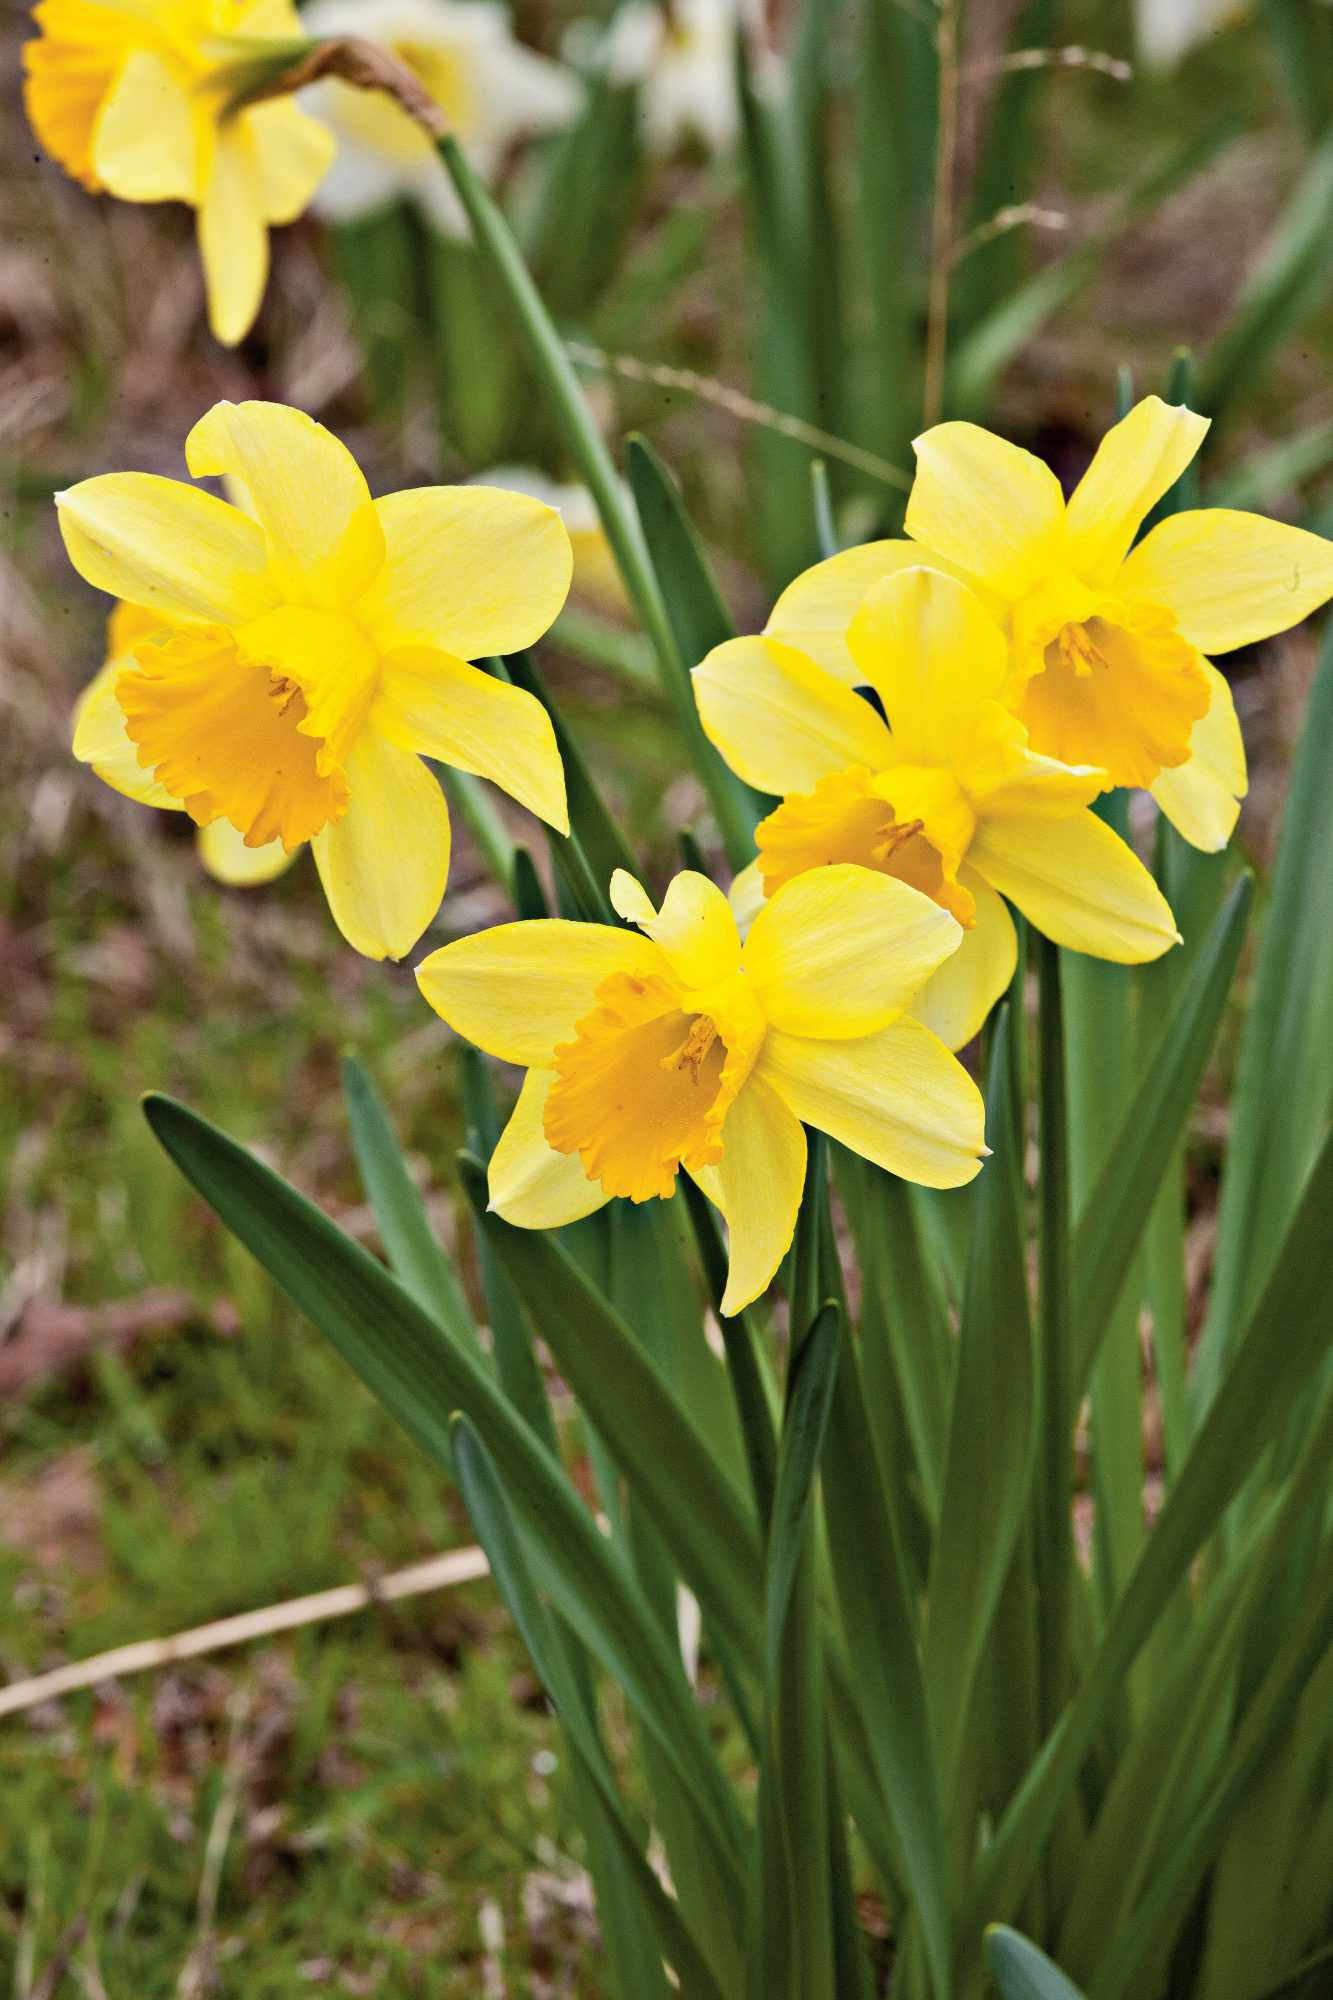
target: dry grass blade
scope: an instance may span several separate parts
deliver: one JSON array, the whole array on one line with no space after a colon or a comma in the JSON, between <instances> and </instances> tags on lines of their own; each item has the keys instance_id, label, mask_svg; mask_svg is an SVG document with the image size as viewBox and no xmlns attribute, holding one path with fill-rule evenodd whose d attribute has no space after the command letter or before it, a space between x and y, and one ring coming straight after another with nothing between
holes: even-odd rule
<instances>
[{"instance_id":1,"label":"dry grass blade","mask_svg":"<svg viewBox=\"0 0 1333 2000\"><path fill-rule=\"evenodd\" d=\"M0 1717L15 1714L77 1691L323 1621L352 1615L377 1603L392 1602L473 1581L488 1573L488 1565L480 1548L470 1546L428 1559L370 1583L346 1585L242 1613L170 1636L139 1641L0 1689Z\"/></svg>"}]
</instances>

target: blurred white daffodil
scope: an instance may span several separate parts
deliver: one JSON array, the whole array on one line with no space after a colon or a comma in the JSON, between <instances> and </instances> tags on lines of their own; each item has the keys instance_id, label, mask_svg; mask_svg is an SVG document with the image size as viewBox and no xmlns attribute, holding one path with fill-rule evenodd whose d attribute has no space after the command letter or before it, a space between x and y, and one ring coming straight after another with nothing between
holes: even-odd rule
<instances>
[{"instance_id":1,"label":"blurred white daffodil","mask_svg":"<svg viewBox=\"0 0 1333 2000\"><path fill-rule=\"evenodd\" d=\"M669 156L689 137L698 140L712 153L726 152L735 142L739 121L735 71L735 44L738 31L756 24L757 9L752 0L629 0L618 9L601 46L600 59L612 83L640 85L645 137L650 152Z\"/></svg>"},{"instance_id":2,"label":"blurred white daffodil","mask_svg":"<svg viewBox=\"0 0 1333 2000\"><path fill-rule=\"evenodd\" d=\"M1136 0L1135 15L1136 38L1139 55L1146 66L1159 71L1170 70L1194 47L1231 24L1243 11L1242 0Z\"/></svg>"},{"instance_id":3,"label":"blurred white daffodil","mask_svg":"<svg viewBox=\"0 0 1333 2000\"><path fill-rule=\"evenodd\" d=\"M412 71L437 102L475 169L485 179L492 178L508 148L519 138L561 129L578 113L583 87L571 70L525 47L513 35L508 7L495 0L316 0L301 14L306 31L314 36L356 35L386 47ZM467 224L460 202L430 140L409 115L387 97L328 78L302 92L302 105L334 132L339 153L321 187L314 209L329 221L350 221L373 213L400 196L414 197L431 223L444 234L467 235Z\"/></svg>"}]
</instances>

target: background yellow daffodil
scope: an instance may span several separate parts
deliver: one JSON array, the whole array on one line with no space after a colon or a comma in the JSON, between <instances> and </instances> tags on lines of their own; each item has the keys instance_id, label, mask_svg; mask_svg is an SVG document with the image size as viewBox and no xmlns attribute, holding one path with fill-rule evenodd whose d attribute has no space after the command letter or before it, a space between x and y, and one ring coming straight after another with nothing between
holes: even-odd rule
<instances>
[{"instance_id":1,"label":"background yellow daffodil","mask_svg":"<svg viewBox=\"0 0 1333 2000\"><path fill-rule=\"evenodd\" d=\"M1146 786L1183 836L1199 848L1220 849L1230 836L1246 786L1245 756L1229 688L1207 657L1285 631L1333 595L1333 543L1304 530L1231 509L1204 509L1171 514L1131 548L1141 522L1191 462L1208 427L1206 418L1149 396L1108 432L1067 506L1054 473L1034 455L970 423L944 423L915 440L918 470L906 511L906 541L885 541L846 551L799 577L779 599L766 629L770 636L802 648L843 681L859 677L847 645L848 628L867 592L882 576L924 560L971 584L1011 637L1010 671L1005 697L1026 724L1034 749L1071 763L1100 766L1106 786Z\"/></svg>"},{"instance_id":2,"label":"background yellow daffodil","mask_svg":"<svg viewBox=\"0 0 1333 2000\"><path fill-rule=\"evenodd\" d=\"M736 1313L764 1290L792 1240L805 1177L804 1121L903 1178L940 1188L972 1180L984 1151L982 1099L961 1064L905 1010L928 978L959 944L959 926L946 912L897 880L854 865L810 871L772 897L742 942L727 898L707 877L687 871L674 878L658 911L634 878L619 870L611 883L613 905L638 931L552 919L502 925L441 948L417 968L422 992L445 1021L484 1050L529 1071L490 1164L491 1206L519 1227L551 1228L590 1214L616 1194L637 1201L671 1195L682 1164L727 1219L731 1268L722 1310Z\"/></svg>"},{"instance_id":3,"label":"background yellow daffodil","mask_svg":"<svg viewBox=\"0 0 1333 2000\"><path fill-rule=\"evenodd\" d=\"M467 663L532 644L563 605L571 570L570 540L556 511L526 496L473 486L408 490L373 501L358 466L338 440L302 412L277 405L220 403L193 428L185 449L192 473L239 480L253 513L178 481L134 472L92 478L56 497L66 549L81 575L127 602L110 661L83 697L74 751L117 788L149 805L182 805L204 829L226 821L235 834L209 834L206 853L229 881L277 873L276 843L288 854L309 840L335 920L350 943L369 957L402 957L433 917L447 882L450 819L425 755L488 778L560 831L568 827L562 767L549 717L536 699Z\"/></svg>"},{"instance_id":4,"label":"background yellow daffodil","mask_svg":"<svg viewBox=\"0 0 1333 2000\"><path fill-rule=\"evenodd\" d=\"M286 98L230 110L228 72L262 52L263 43L301 42L301 28L295 9L283 0L163 0L157 5L116 4L116 0L43 0L33 14L41 34L25 46L25 102L34 131L44 148L82 185L132 202L184 201L195 208L212 331L223 343L236 344L254 323L268 274L268 226L292 221L303 212L334 157L335 141L327 130Z\"/></svg>"},{"instance_id":5,"label":"background yellow daffodil","mask_svg":"<svg viewBox=\"0 0 1333 2000\"><path fill-rule=\"evenodd\" d=\"M837 679L796 647L765 635L729 640L694 670L693 682L703 728L741 778L784 801L757 829L758 871L768 895L804 871L835 860L857 862L904 879L951 911L965 928L962 947L934 976L913 1009L949 1046L959 1047L974 1035L1013 975L1016 953L1015 930L1001 897L1006 896L1046 935L1075 950L1131 964L1156 958L1176 940L1175 920L1149 872L1120 838L1088 809L1105 782L1101 769L1066 766L1031 750L1023 726L1001 704L1009 667L1004 635L973 593L956 579L917 565L881 578L866 594L845 636L851 674ZM848 677L875 690L892 725L847 684Z\"/></svg>"}]
</instances>

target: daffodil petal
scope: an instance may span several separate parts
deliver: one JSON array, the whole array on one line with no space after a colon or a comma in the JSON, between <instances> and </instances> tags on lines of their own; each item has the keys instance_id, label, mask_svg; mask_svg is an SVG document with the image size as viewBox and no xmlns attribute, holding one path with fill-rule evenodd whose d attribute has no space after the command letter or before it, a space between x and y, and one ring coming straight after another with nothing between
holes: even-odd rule
<instances>
[{"instance_id":1,"label":"daffodil petal","mask_svg":"<svg viewBox=\"0 0 1333 2000\"><path fill-rule=\"evenodd\" d=\"M562 834L569 830L563 766L550 717L538 698L457 658L421 647L389 654L383 661L380 691L373 711L372 724L393 742L492 781Z\"/></svg>"},{"instance_id":2,"label":"daffodil petal","mask_svg":"<svg viewBox=\"0 0 1333 2000\"><path fill-rule=\"evenodd\" d=\"M929 1187L952 1187L971 1181L979 1169L984 1146L984 1105L974 1082L941 1042L916 1021L904 1016L870 1036L858 1040L819 1041L770 1029L755 1070L778 1094L793 1114L886 1170Z\"/></svg>"},{"instance_id":3,"label":"daffodil petal","mask_svg":"<svg viewBox=\"0 0 1333 2000\"><path fill-rule=\"evenodd\" d=\"M613 909L626 921L636 924L659 948L683 986L695 988L710 986L735 974L740 958L739 932L728 899L716 885L697 871L683 870L673 878L657 911L641 885L627 871L618 868L612 876L609 893Z\"/></svg>"},{"instance_id":4,"label":"daffodil petal","mask_svg":"<svg viewBox=\"0 0 1333 2000\"><path fill-rule=\"evenodd\" d=\"M1057 760L1025 749L1016 767L1006 771L994 783L976 786L973 796L979 816L1050 820L1065 820L1090 803L1107 787L1107 774L1097 767L1064 765Z\"/></svg>"},{"instance_id":5,"label":"daffodil petal","mask_svg":"<svg viewBox=\"0 0 1333 2000\"><path fill-rule=\"evenodd\" d=\"M862 680L879 693L891 722L898 755L908 761L950 764L959 740L981 703L1000 698L1009 673L1009 645L1003 632L968 586L939 571L919 566L902 569L873 587L858 610L848 633L848 646Z\"/></svg>"},{"instance_id":6,"label":"daffodil petal","mask_svg":"<svg viewBox=\"0 0 1333 2000\"><path fill-rule=\"evenodd\" d=\"M893 760L892 740L884 724L869 703L793 647L762 635L729 640L712 651L693 671L692 680L702 726L729 765L749 783L776 795L811 792L821 779L856 764L879 770Z\"/></svg>"},{"instance_id":7,"label":"daffodil petal","mask_svg":"<svg viewBox=\"0 0 1333 2000\"><path fill-rule=\"evenodd\" d=\"M1065 506L1057 476L1038 457L974 424L952 421L935 426L913 442L918 467L905 515L906 533L927 551L942 557L969 580L976 578L987 590L1010 602L1037 585L1063 546Z\"/></svg>"},{"instance_id":8,"label":"daffodil petal","mask_svg":"<svg viewBox=\"0 0 1333 2000\"><path fill-rule=\"evenodd\" d=\"M226 819L220 818L197 830L197 848L202 865L213 878L230 887L257 887L274 881L288 869L301 851L299 846L288 853L281 838L255 847L247 845L243 835Z\"/></svg>"},{"instance_id":9,"label":"daffodil petal","mask_svg":"<svg viewBox=\"0 0 1333 2000\"><path fill-rule=\"evenodd\" d=\"M189 93L164 61L150 50L136 49L129 54L97 118L93 136L93 159L96 173L109 192L126 201L194 200L198 189L198 131Z\"/></svg>"},{"instance_id":10,"label":"daffodil petal","mask_svg":"<svg viewBox=\"0 0 1333 2000\"><path fill-rule=\"evenodd\" d=\"M243 121L233 120L216 134L210 172L198 210L197 231L206 284L209 327L219 342L232 347L245 337L259 310L268 274L269 256L262 174L250 135Z\"/></svg>"},{"instance_id":11,"label":"daffodil petal","mask_svg":"<svg viewBox=\"0 0 1333 2000\"><path fill-rule=\"evenodd\" d=\"M763 635L802 652L837 679L854 688L865 679L848 649L847 632L867 594L879 583L902 568L920 566L924 554L916 543L906 540L882 540L845 549L804 571L778 596Z\"/></svg>"},{"instance_id":12,"label":"daffodil petal","mask_svg":"<svg viewBox=\"0 0 1333 2000\"><path fill-rule=\"evenodd\" d=\"M979 825L968 856L972 868L1011 901L1043 934L1064 947L1116 962L1139 963L1154 960L1179 940L1173 915L1153 877L1130 848L1102 819L1083 809L1056 825L1031 819L984 819Z\"/></svg>"},{"instance_id":13,"label":"daffodil petal","mask_svg":"<svg viewBox=\"0 0 1333 2000\"><path fill-rule=\"evenodd\" d=\"M1204 662L1213 693L1209 709L1192 730L1189 759L1182 765L1162 771L1151 787L1153 798L1183 838L1203 851L1220 851L1227 843L1234 828L1248 785L1245 749L1229 685L1214 666Z\"/></svg>"},{"instance_id":14,"label":"daffodil petal","mask_svg":"<svg viewBox=\"0 0 1333 2000\"><path fill-rule=\"evenodd\" d=\"M388 550L383 570L360 603L358 613L384 651L416 646L429 646L468 661L527 648L545 633L566 601L572 570L572 552L567 531L558 511L529 496L499 489L464 486L423 488L388 495L374 503Z\"/></svg>"},{"instance_id":15,"label":"daffodil petal","mask_svg":"<svg viewBox=\"0 0 1333 2000\"><path fill-rule=\"evenodd\" d=\"M651 979L666 970L662 953L645 936L608 925L544 919L502 925L464 937L431 953L417 968L417 979L425 999L458 1034L499 1059L528 1067L549 1065L553 1049L572 1040L578 1023L595 1008L597 987L615 973Z\"/></svg>"},{"instance_id":16,"label":"daffodil petal","mask_svg":"<svg viewBox=\"0 0 1333 2000\"><path fill-rule=\"evenodd\" d=\"M1333 596L1333 541L1299 528L1236 510L1206 509L1177 513L1160 522L1128 556L1116 584L1121 593L1170 610L1186 640L1205 654L1223 653L1289 629Z\"/></svg>"},{"instance_id":17,"label":"daffodil petal","mask_svg":"<svg viewBox=\"0 0 1333 2000\"><path fill-rule=\"evenodd\" d=\"M600 1183L588 1178L579 1155L558 1152L547 1143L544 1131L545 1104L556 1073L549 1070L530 1069L524 1079L517 1102L492 1155L488 1176L490 1207L506 1221L522 1228L553 1229L595 1212L609 1200Z\"/></svg>"},{"instance_id":18,"label":"daffodil petal","mask_svg":"<svg viewBox=\"0 0 1333 2000\"><path fill-rule=\"evenodd\" d=\"M72 563L87 582L114 595L167 614L168 618L199 619L235 626L259 615L276 602L263 533L255 523L225 502L177 480L130 472L96 476L55 496L61 532Z\"/></svg>"},{"instance_id":19,"label":"daffodil petal","mask_svg":"<svg viewBox=\"0 0 1333 2000\"><path fill-rule=\"evenodd\" d=\"M285 595L294 603L344 609L355 601L384 564L385 539L364 478L349 450L328 430L298 408L253 400L238 404L224 401L213 406L194 426L186 441L187 464L194 476L229 476L240 480L267 539L271 563Z\"/></svg>"},{"instance_id":20,"label":"daffodil petal","mask_svg":"<svg viewBox=\"0 0 1333 2000\"><path fill-rule=\"evenodd\" d=\"M757 858L739 872L733 880L727 896L740 933L744 939L765 901L764 881L759 859Z\"/></svg>"},{"instance_id":21,"label":"daffodil petal","mask_svg":"<svg viewBox=\"0 0 1333 2000\"><path fill-rule=\"evenodd\" d=\"M964 930L958 950L945 960L910 1003L912 1016L939 1038L946 1048L956 1051L972 1041L1011 982L1017 962L1017 940L1013 921L1002 898L966 863L959 869L959 882L970 892L975 905L973 927Z\"/></svg>"},{"instance_id":22,"label":"daffodil petal","mask_svg":"<svg viewBox=\"0 0 1333 2000\"><path fill-rule=\"evenodd\" d=\"M444 894L448 875L450 838L448 810L438 783L420 759L364 730L352 746L345 768L351 796L344 816L315 834L312 849L334 920L352 947L373 959L403 958L434 918Z\"/></svg>"},{"instance_id":23,"label":"daffodil petal","mask_svg":"<svg viewBox=\"0 0 1333 2000\"><path fill-rule=\"evenodd\" d=\"M720 1311L729 1316L741 1311L766 1289L792 1242L804 1187L807 1153L806 1138L800 1122L773 1089L752 1073L729 1110L722 1131L723 1155L718 1165L696 1169L692 1176L723 1215L728 1227L730 1265Z\"/></svg>"},{"instance_id":24,"label":"daffodil petal","mask_svg":"<svg viewBox=\"0 0 1333 2000\"><path fill-rule=\"evenodd\" d=\"M91 767L106 784L139 803L169 810L184 810L183 804L158 783L152 772L139 765L137 747L126 732L124 714L115 695L116 683L127 664L122 658L111 658L82 692L75 710L72 747L75 758Z\"/></svg>"},{"instance_id":25,"label":"daffodil petal","mask_svg":"<svg viewBox=\"0 0 1333 2000\"><path fill-rule=\"evenodd\" d=\"M262 189L264 215L269 224L284 224L295 220L305 210L337 153L337 141L328 129L288 99L277 99L254 105L244 114L256 155Z\"/></svg>"},{"instance_id":26,"label":"daffodil petal","mask_svg":"<svg viewBox=\"0 0 1333 2000\"><path fill-rule=\"evenodd\" d=\"M956 920L935 902L894 877L851 863L811 869L782 885L755 917L744 947L743 965L770 1026L795 1034L831 1039L869 1035L903 1012L926 981L959 945L962 933Z\"/></svg>"},{"instance_id":27,"label":"daffodil petal","mask_svg":"<svg viewBox=\"0 0 1333 2000\"><path fill-rule=\"evenodd\" d=\"M1192 462L1209 427L1209 420L1182 406L1170 406L1154 395L1141 401L1105 434L1088 469L1067 504L1070 552L1079 574L1089 582L1109 582L1145 517Z\"/></svg>"}]
</instances>

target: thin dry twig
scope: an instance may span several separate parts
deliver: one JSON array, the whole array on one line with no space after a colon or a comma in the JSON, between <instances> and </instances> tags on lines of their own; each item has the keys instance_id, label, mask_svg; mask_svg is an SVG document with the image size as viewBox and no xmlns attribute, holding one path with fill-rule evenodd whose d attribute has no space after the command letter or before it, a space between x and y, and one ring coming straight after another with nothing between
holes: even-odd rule
<instances>
[{"instance_id":1,"label":"thin dry twig","mask_svg":"<svg viewBox=\"0 0 1333 2000\"><path fill-rule=\"evenodd\" d=\"M577 367L609 373L625 379L689 394L746 422L773 430L822 454L848 464L893 487L907 492L912 484L910 475L872 452L751 397L731 385L689 369L645 361L633 356L611 353L583 341L566 341L565 350Z\"/></svg>"},{"instance_id":2,"label":"thin dry twig","mask_svg":"<svg viewBox=\"0 0 1333 2000\"><path fill-rule=\"evenodd\" d=\"M0 1688L0 1717L19 1713L73 1692L319 1622L350 1615L381 1602L393 1602L472 1581L488 1574L488 1563L480 1547L470 1546L434 1557L369 1583L346 1585L242 1613L167 1637L138 1641Z\"/></svg>"}]
</instances>

